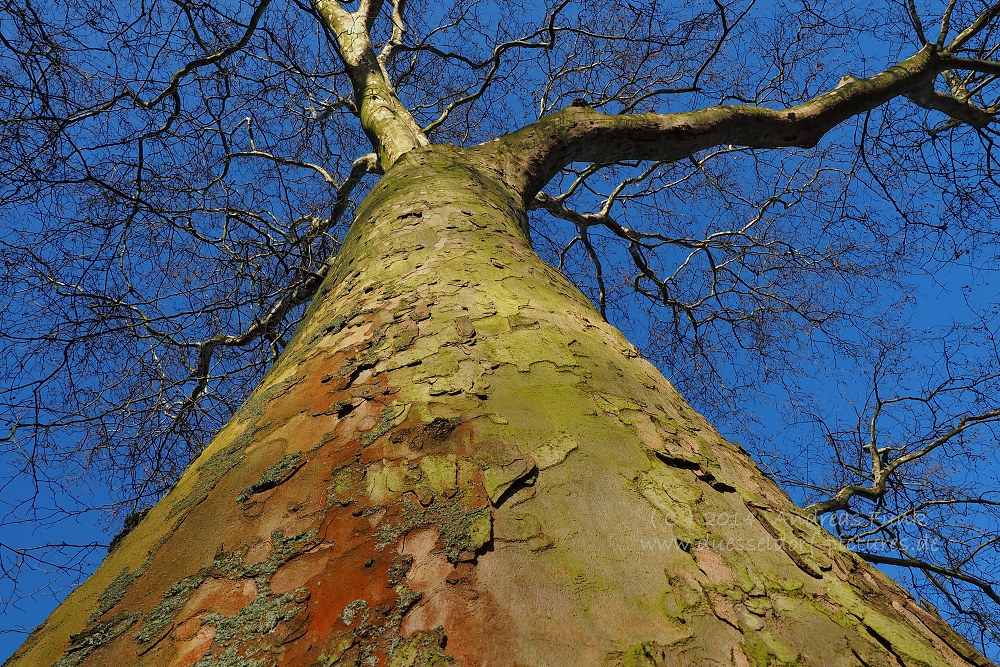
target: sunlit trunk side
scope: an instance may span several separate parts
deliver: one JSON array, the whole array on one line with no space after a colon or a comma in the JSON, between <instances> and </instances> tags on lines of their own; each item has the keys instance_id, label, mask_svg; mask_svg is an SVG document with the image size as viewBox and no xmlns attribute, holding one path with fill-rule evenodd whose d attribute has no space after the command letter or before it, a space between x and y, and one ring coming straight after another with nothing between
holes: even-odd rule
<instances>
[{"instance_id":1,"label":"sunlit trunk side","mask_svg":"<svg viewBox=\"0 0 1000 667\"><path fill-rule=\"evenodd\" d=\"M426 146L405 154L367 198L330 275L284 355L239 413L170 492L11 659L9 665L448 665L947 665L988 664L969 644L877 571L850 553L793 505L739 448L724 441L562 275L541 261L529 246L521 197L493 176L488 152Z\"/></svg>"}]
</instances>

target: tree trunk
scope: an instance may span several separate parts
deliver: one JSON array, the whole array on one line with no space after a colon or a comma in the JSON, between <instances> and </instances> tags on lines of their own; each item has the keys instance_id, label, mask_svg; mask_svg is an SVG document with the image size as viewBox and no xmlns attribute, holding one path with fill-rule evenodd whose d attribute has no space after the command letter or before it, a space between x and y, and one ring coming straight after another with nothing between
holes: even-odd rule
<instances>
[{"instance_id":1,"label":"tree trunk","mask_svg":"<svg viewBox=\"0 0 1000 667\"><path fill-rule=\"evenodd\" d=\"M433 145L405 153L363 203L335 265L285 353L244 406L163 500L113 549L97 573L69 597L10 660L9 665L447 665L985 665L989 663L935 615L920 607L894 583L845 549L789 500L739 448L724 441L594 308L581 293L531 251L521 197L503 184L478 152Z\"/></svg>"}]
</instances>

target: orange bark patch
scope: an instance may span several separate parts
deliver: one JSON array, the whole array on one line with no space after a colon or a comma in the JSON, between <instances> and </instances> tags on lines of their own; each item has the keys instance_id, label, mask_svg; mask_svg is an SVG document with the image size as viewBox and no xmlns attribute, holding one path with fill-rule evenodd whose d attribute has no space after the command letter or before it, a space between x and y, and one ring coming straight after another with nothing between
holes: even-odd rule
<instances>
[{"instance_id":1,"label":"orange bark patch","mask_svg":"<svg viewBox=\"0 0 1000 667\"><path fill-rule=\"evenodd\" d=\"M233 581L212 578L207 580L193 593L177 616L179 620L187 619L206 611L212 611L228 616L234 615L256 597L258 590L256 583L251 579Z\"/></svg>"},{"instance_id":2,"label":"orange bark patch","mask_svg":"<svg viewBox=\"0 0 1000 667\"><path fill-rule=\"evenodd\" d=\"M272 576L270 583L271 590L277 594L289 592L306 585L314 577L323 572L330 558L329 547L325 546L321 550L311 552L295 558L284 565Z\"/></svg>"},{"instance_id":3,"label":"orange bark patch","mask_svg":"<svg viewBox=\"0 0 1000 667\"><path fill-rule=\"evenodd\" d=\"M175 630L175 653L170 663L170 667L190 667L202 658L211 644L215 636L215 628L209 625L202 625L200 618L191 618ZM184 634L183 639L178 638L178 633Z\"/></svg>"},{"instance_id":4,"label":"orange bark patch","mask_svg":"<svg viewBox=\"0 0 1000 667\"><path fill-rule=\"evenodd\" d=\"M447 638L446 650L462 664L473 665L508 664L511 656L508 646L509 639L502 631L514 625L503 620L505 613L495 602L491 594L478 586L475 565L468 563L451 564L441 549L439 536L435 530L428 528L411 533L403 543L402 554L413 559L406 581L414 591L421 594L421 599L405 617L402 627L403 636L412 637L444 627Z\"/></svg>"}]
</instances>

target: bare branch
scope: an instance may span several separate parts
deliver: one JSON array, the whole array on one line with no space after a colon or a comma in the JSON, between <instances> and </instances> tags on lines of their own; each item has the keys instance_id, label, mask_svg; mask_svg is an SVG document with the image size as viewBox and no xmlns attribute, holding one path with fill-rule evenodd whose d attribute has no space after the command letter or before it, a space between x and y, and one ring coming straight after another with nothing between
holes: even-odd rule
<instances>
[{"instance_id":1,"label":"bare branch","mask_svg":"<svg viewBox=\"0 0 1000 667\"><path fill-rule=\"evenodd\" d=\"M390 38L383 47L378 56L378 60L383 68L387 68L404 44L404 37L407 31L405 18L406 6L406 0L394 0L392 4L393 7L391 15L392 31Z\"/></svg>"},{"instance_id":2,"label":"bare branch","mask_svg":"<svg viewBox=\"0 0 1000 667\"><path fill-rule=\"evenodd\" d=\"M978 15L974 22L956 36L947 46L946 51L954 54L973 38L985 29L995 19L1000 16L1000 3L994 3ZM942 25L942 36L946 33L947 25Z\"/></svg>"},{"instance_id":3,"label":"bare branch","mask_svg":"<svg viewBox=\"0 0 1000 667\"><path fill-rule=\"evenodd\" d=\"M944 567L923 560L912 558L900 558L863 552L858 552L859 556L872 563L900 567L915 568L961 581L972 584L978 588L993 601L1000 604L1000 594L991 583L976 577L971 576L956 569Z\"/></svg>"}]
</instances>

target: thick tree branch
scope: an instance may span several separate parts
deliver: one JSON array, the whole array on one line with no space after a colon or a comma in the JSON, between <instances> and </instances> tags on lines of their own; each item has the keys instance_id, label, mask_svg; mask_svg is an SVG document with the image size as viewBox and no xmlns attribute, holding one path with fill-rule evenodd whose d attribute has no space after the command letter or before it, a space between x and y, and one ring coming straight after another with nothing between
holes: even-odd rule
<instances>
[{"instance_id":1,"label":"thick tree branch","mask_svg":"<svg viewBox=\"0 0 1000 667\"><path fill-rule=\"evenodd\" d=\"M347 12L340 3L332 0L315 0L314 5L323 24L335 37L339 53L351 79L355 100L362 127L379 157L383 169L387 169L403 154L416 147L427 145L429 141L406 106L399 99L388 74L372 46L369 30L378 13L382 3L378 1L363 2L356 12Z\"/></svg>"},{"instance_id":2,"label":"thick tree branch","mask_svg":"<svg viewBox=\"0 0 1000 667\"><path fill-rule=\"evenodd\" d=\"M970 40L989 26L992 21L1000 15L1000 3L994 3L978 15L975 21L959 34L956 37L948 46L949 51L954 52L961 48ZM944 25L942 29L942 37L947 32L947 25Z\"/></svg>"},{"instance_id":3,"label":"thick tree branch","mask_svg":"<svg viewBox=\"0 0 1000 667\"><path fill-rule=\"evenodd\" d=\"M953 119L979 129L987 127L995 118L995 114L987 110L981 109L967 102L950 95L931 90L920 90L906 95L910 100L919 106L941 112Z\"/></svg>"},{"instance_id":4,"label":"thick tree branch","mask_svg":"<svg viewBox=\"0 0 1000 667\"><path fill-rule=\"evenodd\" d=\"M961 69L973 71L986 74L1000 75L1000 62L980 59L952 57L948 59L948 63L955 69Z\"/></svg>"},{"instance_id":5,"label":"thick tree branch","mask_svg":"<svg viewBox=\"0 0 1000 667\"><path fill-rule=\"evenodd\" d=\"M811 147L838 124L901 96L926 102L925 106L948 112L961 113L960 120L978 123L986 121L986 113L952 98L946 103L943 94L922 94L931 89L936 76L955 66L955 59L942 57L936 46L928 45L912 56L870 78L845 78L838 87L791 108L778 110L754 106L718 106L682 113L664 114L606 115L586 105L576 104L543 118L529 126L479 147L480 151L494 154L506 180L521 191L529 202L539 189L561 169L572 162L607 162L638 159L671 162L717 145L736 145L756 148Z\"/></svg>"}]
</instances>

